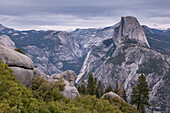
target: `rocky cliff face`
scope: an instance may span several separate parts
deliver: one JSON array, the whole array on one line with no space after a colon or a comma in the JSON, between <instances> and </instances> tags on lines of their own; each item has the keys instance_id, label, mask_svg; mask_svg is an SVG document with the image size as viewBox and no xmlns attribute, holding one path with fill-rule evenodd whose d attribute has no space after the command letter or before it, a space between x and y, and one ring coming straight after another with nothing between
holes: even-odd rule
<instances>
[{"instance_id":1,"label":"rocky cliff face","mask_svg":"<svg viewBox=\"0 0 170 113\"><path fill-rule=\"evenodd\" d=\"M114 88L117 81L122 83L127 92L128 100L130 99L129 96L131 94L132 86L136 83L138 76L142 73L144 73L147 79L149 86L151 90L150 95L150 101L152 106L155 111L164 111L168 108L170 100L169 99L169 87L168 87L170 63L170 57L166 55L162 55L162 54L151 49L150 49L145 35L143 31L136 20L136 19L128 17L128 20L124 19L123 21L123 25L115 28L115 32L112 39L103 41L103 44L99 46L93 46L90 50L83 64L82 68L78 77L77 82L83 77L87 82L88 75L90 71L95 76L99 81L100 79L106 88L110 83ZM123 27L128 27L127 26L132 26L128 29ZM137 25L133 24L137 22ZM127 24L130 22L132 24ZM115 34L117 31L117 35Z\"/></svg>"},{"instance_id":2,"label":"rocky cliff face","mask_svg":"<svg viewBox=\"0 0 170 113\"><path fill-rule=\"evenodd\" d=\"M76 43L68 32L60 31L37 31L33 30L29 31L17 31L5 27L1 27L4 28L0 30L0 34L2 38L2 36L7 36L5 37L6 41L8 36L16 43L15 44L17 48L21 48L24 52L28 56L33 60L35 66L37 67L43 72L50 75L52 74L61 73L67 70L73 70L77 73L78 73L80 69L82 64L82 60L84 59L84 55L78 44ZM9 42L11 46L12 45L14 44Z\"/></svg>"},{"instance_id":3,"label":"rocky cliff face","mask_svg":"<svg viewBox=\"0 0 170 113\"><path fill-rule=\"evenodd\" d=\"M104 40L112 38L114 31L115 27L119 26L119 23L116 24L116 25L108 27L103 28L103 29L101 28L97 29L93 28L85 29L77 29L74 31L70 33L72 37L76 40L76 42L80 44L85 51L86 52L88 52L89 51L91 47L95 45L96 46L101 45Z\"/></svg>"},{"instance_id":4,"label":"rocky cliff face","mask_svg":"<svg viewBox=\"0 0 170 113\"><path fill-rule=\"evenodd\" d=\"M164 54L170 55L170 32L167 30L159 30L150 28L146 26L142 26L146 35L147 38L150 45L151 49L153 49Z\"/></svg>"},{"instance_id":5,"label":"rocky cliff face","mask_svg":"<svg viewBox=\"0 0 170 113\"><path fill-rule=\"evenodd\" d=\"M12 49L15 49L16 48L15 43L10 39L11 38L6 35L0 35L0 40L4 43L9 47Z\"/></svg>"},{"instance_id":6,"label":"rocky cliff face","mask_svg":"<svg viewBox=\"0 0 170 113\"><path fill-rule=\"evenodd\" d=\"M114 34L114 41L116 45L119 45L122 41L130 39L133 40L133 39L137 41L139 43L143 45L148 45L146 46L150 47L145 35L145 34L137 19L134 17L129 16L125 17L122 17L120 23L121 24L117 27L116 28Z\"/></svg>"}]
</instances>

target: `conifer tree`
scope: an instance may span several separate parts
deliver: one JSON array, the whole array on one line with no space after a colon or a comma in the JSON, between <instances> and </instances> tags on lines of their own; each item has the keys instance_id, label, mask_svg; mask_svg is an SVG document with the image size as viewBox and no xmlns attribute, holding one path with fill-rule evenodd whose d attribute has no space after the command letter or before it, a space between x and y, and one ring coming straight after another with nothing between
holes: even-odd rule
<instances>
[{"instance_id":1,"label":"conifer tree","mask_svg":"<svg viewBox=\"0 0 170 113\"><path fill-rule=\"evenodd\" d=\"M95 83L93 78L93 74L91 73L89 73L89 75L87 87L87 94L91 95L95 95Z\"/></svg>"},{"instance_id":2,"label":"conifer tree","mask_svg":"<svg viewBox=\"0 0 170 113\"><path fill-rule=\"evenodd\" d=\"M97 86L97 80L96 76L94 80L95 86Z\"/></svg>"},{"instance_id":3,"label":"conifer tree","mask_svg":"<svg viewBox=\"0 0 170 113\"><path fill-rule=\"evenodd\" d=\"M78 87L79 94L80 93L84 95L86 94L86 88L85 83L83 78L82 77L81 82Z\"/></svg>"},{"instance_id":4,"label":"conifer tree","mask_svg":"<svg viewBox=\"0 0 170 113\"><path fill-rule=\"evenodd\" d=\"M112 87L109 83L109 86L105 89L105 93L112 91L113 91Z\"/></svg>"},{"instance_id":5,"label":"conifer tree","mask_svg":"<svg viewBox=\"0 0 170 113\"><path fill-rule=\"evenodd\" d=\"M138 78L138 80L136 86L133 87L132 91L131 100L131 104L135 104L136 105L138 110L142 113L145 113L145 106L150 106L149 101L148 103L149 99L149 94L150 88L149 90L148 85L145 77L142 73Z\"/></svg>"},{"instance_id":6,"label":"conifer tree","mask_svg":"<svg viewBox=\"0 0 170 113\"><path fill-rule=\"evenodd\" d=\"M126 91L123 87L123 93L122 97L127 103L127 98Z\"/></svg>"},{"instance_id":7,"label":"conifer tree","mask_svg":"<svg viewBox=\"0 0 170 113\"><path fill-rule=\"evenodd\" d=\"M100 98L99 91L99 90L96 86L96 89L95 94L97 98Z\"/></svg>"},{"instance_id":8,"label":"conifer tree","mask_svg":"<svg viewBox=\"0 0 170 113\"><path fill-rule=\"evenodd\" d=\"M116 86L114 90L114 93L118 94L119 89L118 82L116 82Z\"/></svg>"},{"instance_id":9,"label":"conifer tree","mask_svg":"<svg viewBox=\"0 0 170 113\"><path fill-rule=\"evenodd\" d=\"M96 97L99 98L103 95L103 88L102 83L99 79L96 90Z\"/></svg>"}]
</instances>

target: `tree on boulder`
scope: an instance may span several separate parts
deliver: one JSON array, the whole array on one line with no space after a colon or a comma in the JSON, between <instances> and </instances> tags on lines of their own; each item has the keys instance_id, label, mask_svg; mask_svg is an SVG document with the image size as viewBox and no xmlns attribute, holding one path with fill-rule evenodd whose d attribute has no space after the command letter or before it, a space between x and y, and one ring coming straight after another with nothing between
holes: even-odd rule
<instances>
[{"instance_id":1,"label":"tree on boulder","mask_svg":"<svg viewBox=\"0 0 170 113\"><path fill-rule=\"evenodd\" d=\"M112 86L109 84L109 86L105 89L105 93L112 91L113 92Z\"/></svg>"},{"instance_id":2,"label":"tree on boulder","mask_svg":"<svg viewBox=\"0 0 170 113\"><path fill-rule=\"evenodd\" d=\"M116 82L116 86L114 90L114 93L118 94L119 86L118 87L118 82Z\"/></svg>"},{"instance_id":3,"label":"tree on boulder","mask_svg":"<svg viewBox=\"0 0 170 113\"><path fill-rule=\"evenodd\" d=\"M20 53L25 55L25 53L19 48L15 49L14 50Z\"/></svg>"},{"instance_id":4,"label":"tree on boulder","mask_svg":"<svg viewBox=\"0 0 170 113\"><path fill-rule=\"evenodd\" d=\"M135 104L136 105L138 110L142 113L145 113L145 106L150 106L149 101L148 103L149 99L149 93L150 89L148 88L148 84L144 75L142 73L138 78L138 80L136 86L135 85L132 89L131 102L131 104Z\"/></svg>"}]
</instances>

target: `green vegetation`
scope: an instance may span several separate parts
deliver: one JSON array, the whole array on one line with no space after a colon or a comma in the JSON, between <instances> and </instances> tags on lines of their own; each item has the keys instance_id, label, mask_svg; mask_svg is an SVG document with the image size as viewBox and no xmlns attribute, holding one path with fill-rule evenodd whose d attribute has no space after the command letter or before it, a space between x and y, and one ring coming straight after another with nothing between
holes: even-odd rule
<instances>
[{"instance_id":1,"label":"green vegetation","mask_svg":"<svg viewBox=\"0 0 170 113\"><path fill-rule=\"evenodd\" d=\"M127 102L127 97L125 89L123 88L121 82L119 85L118 82L116 82L116 86L114 90L115 91L113 92L117 94Z\"/></svg>"},{"instance_id":2,"label":"green vegetation","mask_svg":"<svg viewBox=\"0 0 170 113\"><path fill-rule=\"evenodd\" d=\"M115 65L119 65L123 64L121 63L125 61L125 53L123 53L119 51L118 53L119 54L114 57L108 59L106 63L111 63Z\"/></svg>"},{"instance_id":3,"label":"green vegetation","mask_svg":"<svg viewBox=\"0 0 170 113\"><path fill-rule=\"evenodd\" d=\"M117 97L111 97L110 99L108 95L106 95L105 94L104 99L109 101L110 104L118 106L118 108L122 111L120 112L127 113L139 113L139 111L137 111L137 109L133 106L125 102Z\"/></svg>"},{"instance_id":4,"label":"green vegetation","mask_svg":"<svg viewBox=\"0 0 170 113\"><path fill-rule=\"evenodd\" d=\"M15 77L12 70L5 64L0 61L0 112L3 113L78 113L80 112L85 113L89 113L93 112L98 113L121 113L125 112L130 113L136 113L138 112L135 107L132 106L123 101L114 99L108 100L101 99L95 97L97 96L93 95L82 95L74 100L71 100L68 98L63 97L60 93L60 91L64 89L65 83L64 85L62 79L52 83L40 78L41 77L35 77L33 82L32 87L28 88L20 84L20 83ZM99 90L99 96L100 94L100 89L102 92L102 86L100 80L97 85L97 81L96 79L96 84Z\"/></svg>"},{"instance_id":5,"label":"green vegetation","mask_svg":"<svg viewBox=\"0 0 170 113\"><path fill-rule=\"evenodd\" d=\"M95 93L95 82L93 78L93 74L91 72L89 75L87 87L87 94L92 95L96 94Z\"/></svg>"},{"instance_id":6,"label":"green vegetation","mask_svg":"<svg viewBox=\"0 0 170 113\"><path fill-rule=\"evenodd\" d=\"M87 94L87 90L85 84L84 79L82 78L80 83L78 87L78 90L80 94L86 95Z\"/></svg>"},{"instance_id":7,"label":"green vegetation","mask_svg":"<svg viewBox=\"0 0 170 113\"><path fill-rule=\"evenodd\" d=\"M25 53L19 48L15 49L14 50L20 53L25 55Z\"/></svg>"},{"instance_id":8,"label":"green vegetation","mask_svg":"<svg viewBox=\"0 0 170 113\"><path fill-rule=\"evenodd\" d=\"M60 95L60 91L64 90L65 83L64 85L63 81L61 77L58 81L53 82L49 82L46 80L42 79L38 76L37 75L34 79L31 89L32 89L32 93L34 97L38 99L42 99L44 101L54 101L59 100L63 97L61 93Z\"/></svg>"},{"instance_id":9,"label":"green vegetation","mask_svg":"<svg viewBox=\"0 0 170 113\"><path fill-rule=\"evenodd\" d=\"M149 99L149 94L150 88L149 90L148 85L145 77L142 73L140 77L139 75L138 81L136 85L136 86L133 87L132 91L131 100L131 104L135 104L136 105L138 110L142 113L145 113L145 106L150 106L149 101L148 103Z\"/></svg>"},{"instance_id":10,"label":"green vegetation","mask_svg":"<svg viewBox=\"0 0 170 113\"><path fill-rule=\"evenodd\" d=\"M105 89L105 93L112 91L113 93L113 89L111 85L109 83L109 86Z\"/></svg>"},{"instance_id":11,"label":"green vegetation","mask_svg":"<svg viewBox=\"0 0 170 113\"><path fill-rule=\"evenodd\" d=\"M97 83L96 93L97 91L96 96L98 98L102 97L102 96L104 92L103 89L104 91L102 83L99 79L98 85Z\"/></svg>"},{"instance_id":12,"label":"green vegetation","mask_svg":"<svg viewBox=\"0 0 170 113\"><path fill-rule=\"evenodd\" d=\"M139 70L138 68L137 73L141 73L148 74L155 72L155 73L162 74L160 72L162 71L159 69L163 69L161 68L163 60L162 58L149 58L151 59L147 59L149 60L141 65L139 65Z\"/></svg>"}]
</instances>

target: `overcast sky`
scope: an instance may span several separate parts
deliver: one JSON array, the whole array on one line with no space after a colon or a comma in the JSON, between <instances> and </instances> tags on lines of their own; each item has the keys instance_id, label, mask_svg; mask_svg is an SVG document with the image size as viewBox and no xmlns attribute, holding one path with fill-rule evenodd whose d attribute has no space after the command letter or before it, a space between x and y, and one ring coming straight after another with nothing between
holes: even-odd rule
<instances>
[{"instance_id":1,"label":"overcast sky","mask_svg":"<svg viewBox=\"0 0 170 113\"><path fill-rule=\"evenodd\" d=\"M21 30L35 29L40 30L45 30L49 29L58 30L69 30L77 28L89 28L94 27L96 28L110 26L115 24L120 21L120 16L135 16L139 21L142 25L146 25L153 28L164 29L170 28L170 0L0 0L0 24L3 24L5 26L10 27Z\"/></svg>"}]
</instances>

